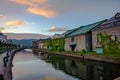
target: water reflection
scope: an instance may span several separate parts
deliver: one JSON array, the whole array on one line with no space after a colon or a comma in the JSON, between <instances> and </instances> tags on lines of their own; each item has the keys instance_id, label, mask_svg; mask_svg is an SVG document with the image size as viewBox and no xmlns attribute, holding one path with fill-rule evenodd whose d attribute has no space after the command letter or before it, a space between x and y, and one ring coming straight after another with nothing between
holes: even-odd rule
<instances>
[{"instance_id":1,"label":"water reflection","mask_svg":"<svg viewBox=\"0 0 120 80\"><path fill-rule=\"evenodd\" d=\"M101 63L90 61L81 60L66 58L68 57L62 57L58 56L60 57L53 55L43 55L41 56L40 54L38 55L37 56L42 57L42 58L43 60L48 61L54 66L56 70L61 70L65 72L65 73L70 75L73 76L74 76L82 80L112 80L118 77L119 75L120 77L120 68L119 70L120 65L116 65L110 64Z\"/></svg>"},{"instance_id":2,"label":"water reflection","mask_svg":"<svg viewBox=\"0 0 120 80\"><path fill-rule=\"evenodd\" d=\"M50 62L49 60L46 60L51 58L44 56L40 56L39 54L36 56L31 53L33 52L27 51L20 51L22 52L18 52L15 56L13 61L13 65L14 65L12 69L13 75L13 80L80 80L76 78L71 76L60 70L56 70L51 63L47 63ZM49 61L47 62L46 62L40 59L43 59L47 61Z\"/></svg>"}]
</instances>

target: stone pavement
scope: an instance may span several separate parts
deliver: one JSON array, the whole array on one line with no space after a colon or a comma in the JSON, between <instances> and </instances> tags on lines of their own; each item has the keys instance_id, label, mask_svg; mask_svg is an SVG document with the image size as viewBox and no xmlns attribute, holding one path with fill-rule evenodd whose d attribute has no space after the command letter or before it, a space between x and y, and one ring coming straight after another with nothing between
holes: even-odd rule
<instances>
[{"instance_id":1,"label":"stone pavement","mask_svg":"<svg viewBox=\"0 0 120 80\"><path fill-rule=\"evenodd\" d=\"M5 69L3 65L3 59L6 55L6 52L2 53L0 55L0 80L4 80L3 79L1 76L2 74L4 78Z\"/></svg>"},{"instance_id":2,"label":"stone pavement","mask_svg":"<svg viewBox=\"0 0 120 80\"><path fill-rule=\"evenodd\" d=\"M120 77L117 78L113 80L120 80Z\"/></svg>"},{"instance_id":3,"label":"stone pavement","mask_svg":"<svg viewBox=\"0 0 120 80\"><path fill-rule=\"evenodd\" d=\"M6 52L2 53L0 55L0 74L4 74L4 68L3 63L3 59L6 55Z\"/></svg>"},{"instance_id":4,"label":"stone pavement","mask_svg":"<svg viewBox=\"0 0 120 80\"><path fill-rule=\"evenodd\" d=\"M3 65L3 59L6 55L6 52L2 53L1 55L0 53L0 80L8 80L12 80L12 67L13 65L12 64L13 58L16 52L21 50L25 48L18 48L20 49L15 49L10 51L9 54L9 58L7 64L7 66L5 68ZM3 75L4 79L3 78L1 79L1 73Z\"/></svg>"}]
</instances>

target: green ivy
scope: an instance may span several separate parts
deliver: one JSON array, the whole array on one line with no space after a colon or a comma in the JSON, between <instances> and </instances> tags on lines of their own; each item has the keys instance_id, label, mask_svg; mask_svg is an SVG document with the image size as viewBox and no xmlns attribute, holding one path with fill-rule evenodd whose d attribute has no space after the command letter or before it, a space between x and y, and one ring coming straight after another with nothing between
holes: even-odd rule
<instances>
[{"instance_id":1,"label":"green ivy","mask_svg":"<svg viewBox=\"0 0 120 80\"><path fill-rule=\"evenodd\" d=\"M56 38L58 39L53 39L50 41L48 41L44 42L44 46L48 46L49 45L50 46L52 51L64 51L64 46L65 42L64 38Z\"/></svg>"},{"instance_id":2,"label":"green ivy","mask_svg":"<svg viewBox=\"0 0 120 80\"><path fill-rule=\"evenodd\" d=\"M105 33L104 34L102 33L98 33L97 36L101 38L100 44L101 44L103 49L103 53L108 54L120 54L120 41L116 40L112 40L110 39L110 35L109 35Z\"/></svg>"},{"instance_id":3,"label":"green ivy","mask_svg":"<svg viewBox=\"0 0 120 80\"><path fill-rule=\"evenodd\" d=\"M51 40L49 41L45 41L44 43L44 47L50 46L51 48Z\"/></svg>"},{"instance_id":4,"label":"green ivy","mask_svg":"<svg viewBox=\"0 0 120 80\"><path fill-rule=\"evenodd\" d=\"M64 51L64 45L65 43L64 38L56 38L58 39L53 39L51 43L53 44L51 44L52 46L52 50L55 51Z\"/></svg>"}]
</instances>

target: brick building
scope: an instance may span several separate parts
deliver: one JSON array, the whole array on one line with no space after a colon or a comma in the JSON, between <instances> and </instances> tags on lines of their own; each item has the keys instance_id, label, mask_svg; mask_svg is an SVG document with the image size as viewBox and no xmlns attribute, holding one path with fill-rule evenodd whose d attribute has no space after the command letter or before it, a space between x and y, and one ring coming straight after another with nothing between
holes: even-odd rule
<instances>
[{"instance_id":1,"label":"brick building","mask_svg":"<svg viewBox=\"0 0 120 80\"><path fill-rule=\"evenodd\" d=\"M67 31L65 37L65 50L68 51L79 51L84 50L91 51L92 49L92 35L91 30L96 27L100 25L101 24L107 20L104 20L94 23L84 26L81 26L81 27L70 30Z\"/></svg>"},{"instance_id":2,"label":"brick building","mask_svg":"<svg viewBox=\"0 0 120 80\"><path fill-rule=\"evenodd\" d=\"M112 18L109 19L105 22L99 26L93 29L92 32L92 39L93 51L97 51L97 53L102 53L103 52L102 47L102 46L99 42L100 38L99 40L97 34L100 33L106 34L110 36L110 38L114 40L117 39L119 42L120 40L120 13L115 14Z\"/></svg>"}]
</instances>

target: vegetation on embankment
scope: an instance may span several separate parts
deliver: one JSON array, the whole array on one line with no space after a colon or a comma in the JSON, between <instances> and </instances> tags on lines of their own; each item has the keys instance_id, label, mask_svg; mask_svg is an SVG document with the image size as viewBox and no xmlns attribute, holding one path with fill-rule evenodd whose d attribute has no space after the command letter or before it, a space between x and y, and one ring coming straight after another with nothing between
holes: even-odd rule
<instances>
[{"instance_id":1,"label":"vegetation on embankment","mask_svg":"<svg viewBox=\"0 0 120 80\"><path fill-rule=\"evenodd\" d=\"M46 46L50 45L49 46L51 47L49 51L47 50L41 50L48 53L54 53L56 54L69 56L69 55L73 57L75 56L80 57L85 56L85 59L95 60L100 61L114 63L120 63L120 41L116 39L118 38L117 37L112 35L109 35L105 33L98 33L97 36L97 45L99 45L102 49L102 51L98 54L94 52L88 52L84 50L83 50L80 52L64 51L64 46L65 42L64 38L62 38L54 39L50 41L47 41L43 44ZM37 49L38 51L40 50L38 49Z\"/></svg>"},{"instance_id":2,"label":"vegetation on embankment","mask_svg":"<svg viewBox=\"0 0 120 80\"><path fill-rule=\"evenodd\" d=\"M91 60L100 61L101 62L105 62L117 64L120 64L120 54L114 54L116 55L112 54L98 54L94 52L88 52L84 51L84 50L80 52L66 51L62 52L61 50L61 52L57 51L43 50L38 49L34 49L34 51L38 52L41 51L47 53L54 54L58 55L71 57L81 59L83 59L83 55L84 55L84 59Z\"/></svg>"},{"instance_id":3,"label":"vegetation on embankment","mask_svg":"<svg viewBox=\"0 0 120 80\"><path fill-rule=\"evenodd\" d=\"M0 47L0 54L4 52L5 50L6 52L6 48L2 47Z\"/></svg>"},{"instance_id":4,"label":"vegetation on embankment","mask_svg":"<svg viewBox=\"0 0 120 80\"><path fill-rule=\"evenodd\" d=\"M0 53L4 53L3 52L8 50L6 49L11 50L16 48L16 45L14 44L9 44L0 42Z\"/></svg>"}]
</instances>

